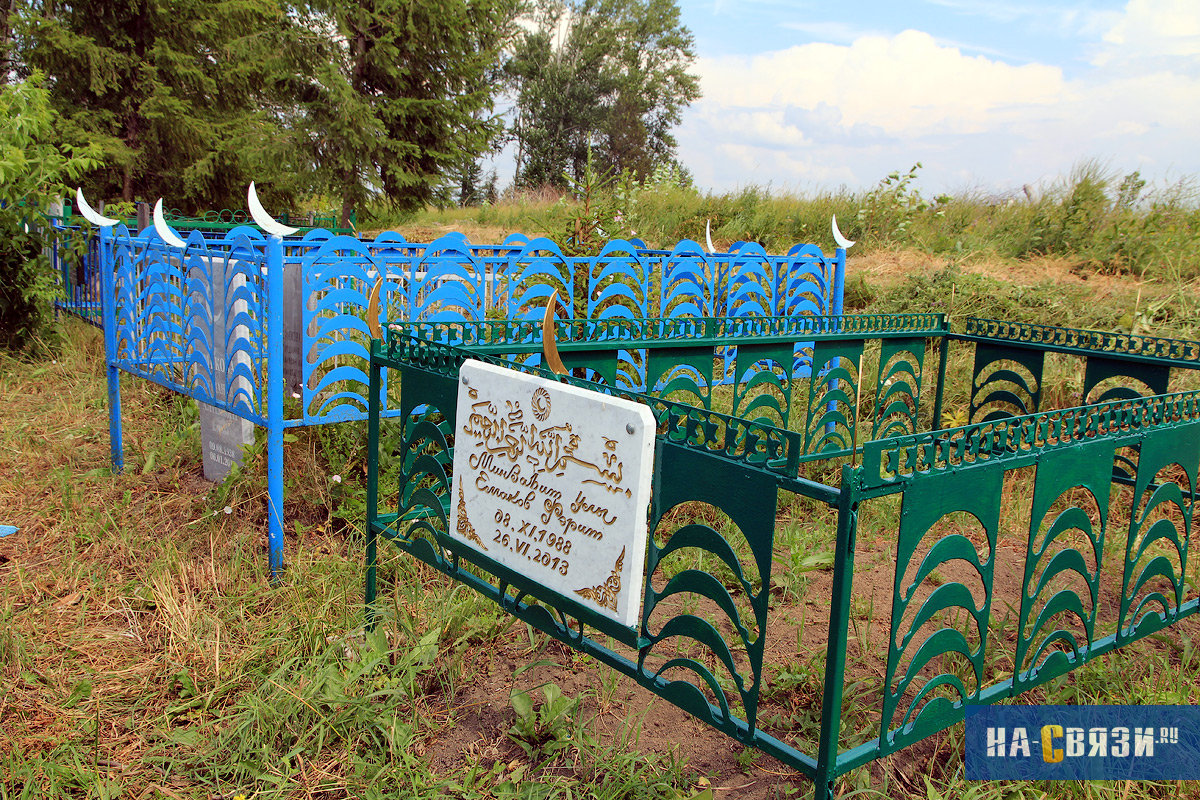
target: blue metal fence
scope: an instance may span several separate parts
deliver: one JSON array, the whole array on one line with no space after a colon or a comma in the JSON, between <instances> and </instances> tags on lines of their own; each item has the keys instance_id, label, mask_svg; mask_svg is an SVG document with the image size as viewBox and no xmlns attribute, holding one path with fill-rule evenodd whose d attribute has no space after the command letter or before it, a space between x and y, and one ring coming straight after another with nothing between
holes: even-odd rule
<instances>
[{"instance_id":1,"label":"blue metal fence","mask_svg":"<svg viewBox=\"0 0 1200 800\"><path fill-rule=\"evenodd\" d=\"M101 309L100 274L98 269L99 255L99 238L77 228L67 228L68 232L64 240L54 244L52 253L55 277L58 284L58 296L55 303L57 309L97 326L101 325ZM76 256L67 255L70 242L86 241L86 248ZM56 223L56 227L66 227Z\"/></svg>"},{"instance_id":2,"label":"blue metal fence","mask_svg":"<svg viewBox=\"0 0 1200 800\"><path fill-rule=\"evenodd\" d=\"M301 237L264 236L257 227L241 226L216 237L192 230L183 249L166 243L152 226L138 235L121 225L102 229L71 285L73 294L63 301L79 314L100 300L108 369L113 465L119 471L123 462L118 371L126 371L267 428L270 568L274 579L283 569L282 436L287 427L366 419L368 409L370 337L366 319L371 289L379 284L380 322L440 322L539 318L554 291L592 319L610 318L821 315L842 313L845 250L828 257L815 245L797 245L785 255L769 255L758 244L743 244L726 253L706 253L698 243L684 240L669 250L650 250L640 242L610 241L597 257L566 257L553 241L513 235L498 245L473 245L458 233L427 243L411 243L392 231L367 240L315 230ZM639 389L645 382L645 353L631 351L617 381ZM795 353L795 372L808 374L812 349L800 342ZM390 404L386 373L379 393L385 416L399 412ZM288 392L300 402L285 404ZM733 352L718 352L731 363Z\"/></svg>"}]
</instances>

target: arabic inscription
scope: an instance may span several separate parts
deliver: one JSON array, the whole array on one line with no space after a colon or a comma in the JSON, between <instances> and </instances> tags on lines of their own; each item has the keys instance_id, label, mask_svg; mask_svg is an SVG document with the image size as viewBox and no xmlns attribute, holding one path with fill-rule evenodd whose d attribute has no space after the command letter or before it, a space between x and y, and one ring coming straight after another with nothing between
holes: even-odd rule
<instances>
[{"instance_id":1,"label":"arabic inscription","mask_svg":"<svg viewBox=\"0 0 1200 800\"><path fill-rule=\"evenodd\" d=\"M461 370L454 458L451 536L537 582L554 593L569 598L631 627L637 625L642 596L655 425L650 409L636 403L477 361L466 361Z\"/></svg>"}]
</instances>

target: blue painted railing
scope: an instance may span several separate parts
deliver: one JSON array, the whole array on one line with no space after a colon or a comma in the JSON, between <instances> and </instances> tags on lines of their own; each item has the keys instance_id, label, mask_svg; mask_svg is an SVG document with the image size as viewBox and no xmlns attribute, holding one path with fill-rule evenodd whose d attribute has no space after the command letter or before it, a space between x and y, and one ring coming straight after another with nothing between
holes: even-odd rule
<instances>
[{"instance_id":1,"label":"blue painted railing","mask_svg":"<svg viewBox=\"0 0 1200 800\"><path fill-rule=\"evenodd\" d=\"M75 229L71 231L63 241L55 243L52 254L55 278L58 285L58 295L54 303L58 310L75 316L98 327L101 322L101 286L99 269L99 239L94 236L86 238L86 249L74 256L67 256L70 243L83 235Z\"/></svg>"},{"instance_id":2,"label":"blue painted railing","mask_svg":"<svg viewBox=\"0 0 1200 800\"><path fill-rule=\"evenodd\" d=\"M283 567L282 435L286 427L365 419L368 411L370 334L365 321L372 287L380 284L380 322L454 322L489 318L527 319L540 317L554 290L593 319L611 318L822 315L842 313L845 251L827 257L815 245L798 245L785 255L768 255L758 244L743 244L726 253L706 253L698 243L684 240L670 250L649 250L641 242L611 241L597 257L566 257L552 240L511 236L499 245L473 245L457 233L428 244L411 243L392 231L369 241L315 230L296 238L267 237L258 228L243 226L216 237L192 230L183 249L166 244L152 227L137 236L119 225L101 230L92 262L99 273L101 290L109 386L114 470L123 466L118 371L124 371L232 413L268 429L269 542L271 576L278 577ZM644 381L644 355L633 351L619 381L639 389ZM808 374L812 348L799 344L795 356L796 374ZM385 416L399 413L389 405L386 373L380 391ZM284 392L299 400L285 411Z\"/></svg>"}]
</instances>

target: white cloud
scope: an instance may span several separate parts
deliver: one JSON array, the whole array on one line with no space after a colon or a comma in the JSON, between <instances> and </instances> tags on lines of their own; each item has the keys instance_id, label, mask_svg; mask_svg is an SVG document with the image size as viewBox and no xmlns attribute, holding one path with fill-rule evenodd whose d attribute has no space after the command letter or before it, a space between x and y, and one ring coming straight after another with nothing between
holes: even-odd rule
<instances>
[{"instance_id":1,"label":"white cloud","mask_svg":"<svg viewBox=\"0 0 1200 800\"><path fill-rule=\"evenodd\" d=\"M681 156L702 185L722 190L745 184L868 186L890 171L923 161L924 186L933 192L974 184L1003 190L1066 173L1078 160L1096 157L1120 169L1171 169L1188 173L1200 171L1193 133L1200 128L1200 3L1195 0L1130 0L1122 12L1076 22L1076 30L1090 29L1095 49L1090 67L1068 79L1060 67L1047 63L1010 64L980 54L970 55L921 31L910 30L891 36L862 34L848 44L815 43L749 56L704 57L696 63L704 95L688 112L678 134Z\"/></svg>"},{"instance_id":2,"label":"white cloud","mask_svg":"<svg viewBox=\"0 0 1200 800\"><path fill-rule=\"evenodd\" d=\"M1077 3L1064 4L1051 2L1024 3L1020 2L1000 2L996 0L924 0L930 5L947 8L962 14L976 16L1002 24L1020 22L1035 31L1072 35L1077 34L1094 34L1106 30L1117 16L1116 12L1097 9Z\"/></svg>"},{"instance_id":3,"label":"white cloud","mask_svg":"<svg viewBox=\"0 0 1200 800\"><path fill-rule=\"evenodd\" d=\"M1044 65L1013 66L981 56L965 56L957 48L940 45L927 33L909 30L892 37L872 35L861 37L848 46L814 43L751 57L733 56L700 60L698 67L704 93L701 103L730 108L768 108L789 107L812 111L825 104L840 111L842 126L871 125L895 136L940 130L968 133L984 130L990 117L1014 106L1047 104L1061 94L1063 81L1061 69Z\"/></svg>"},{"instance_id":4,"label":"white cloud","mask_svg":"<svg viewBox=\"0 0 1200 800\"><path fill-rule=\"evenodd\" d=\"M811 146L812 142L798 125L787 123L783 111L753 111L748 113L742 112L721 115L711 121L723 123L728 138L735 141L753 141L756 146L775 149Z\"/></svg>"},{"instance_id":5,"label":"white cloud","mask_svg":"<svg viewBox=\"0 0 1200 800\"><path fill-rule=\"evenodd\" d=\"M1193 0L1130 0L1124 12L1103 37L1104 42L1112 46L1101 53L1098 60L1101 64L1114 59L1143 56L1162 57L1180 57L1190 60L1200 59L1200 4Z\"/></svg>"},{"instance_id":6,"label":"white cloud","mask_svg":"<svg viewBox=\"0 0 1200 800\"><path fill-rule=\"evenodd\" d=\"M820 21L816 22L784 22L779 27L799 32L826 42L851 43L860 38L870 35L881 35L880 31L866 29L856 25L832 21Z\"/></svg>"}]
</instances>

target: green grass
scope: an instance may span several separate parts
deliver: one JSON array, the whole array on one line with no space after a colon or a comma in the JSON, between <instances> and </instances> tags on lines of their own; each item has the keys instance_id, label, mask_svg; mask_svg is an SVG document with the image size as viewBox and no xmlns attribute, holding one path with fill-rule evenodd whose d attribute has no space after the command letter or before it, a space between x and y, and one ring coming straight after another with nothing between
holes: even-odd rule
<instances>
[{"instance_id":1,"label":"green grass","mask_svg":"<svg viewBox=\"0 0 1200 800\"><path fill-rule=\"evenodd\" d=\"M110 476L102 344L95 330L71 323L57 362L27 362L0 353L0 521L22 529L0 541L0 798L181 797L465 797L688 798L706 784L725 789L716 796L810 796L810 785L772 759L741 753L724 737L676 717L649 715L651 695L514 622L478 596L402 555L389 555L380 572L386 590L379 635L362 631L363 431L354 425L295 430L287 443L288 580L274 589L265 582L265 479L261 445L253 449L246 467L220 487L201 482L195 406L145 382L122 378L127 472ZM947 268L941 259L910 274L866 283L868 311L926 310L939 302L950 312L1195 337L1200 318L1195 292L1169 280L1072 283L1048 279L1030 284L1003 281L966 259ZM770 662L764 714L807 743L816 729L834 518L825 509L798 498L779 505L777 596L791 618L779 633L792 655ZM962 732L960 727L841 779L840 788L870 797L1153 798L1188 795L1195 787L1175 784L976 784L962 776ZM1028 697L1044 703L1200 702L1196 618L1097 661ZM852 684L844 708L854 738L871 729L869 680L879 681L870 651L891 610L863 595L854 605ZM886 531L895 529L896 503L864 506L858 565L887 567ZM1047 391L1070 398L1072 374L1047 367ZM745 216L776 203L766 196L742 201ZM676 226L711 208L682 206ZM648 735L664 719L674 727L665 740ZM966 399L948 394L948 408Z\"/></svg>"},{"instance_id":2,"label":"green grass","mask_svg":"<svg viewBox=\"0 0 1200 800\"><path fill-rule=\"evenodd\" d=\"M1043 186L994 195L973 191L927 198L916 187L920 166L886 176L869 192L838 191L796 195L754 186L723 194L703 193L671 181L620 192L615 199L621 218L602 220L610 237L640 237L653 247L670 248L684 238L704 243L707 223L718 249L739 241L758 241L771 252L784 252L794 244L813 242L832 252L830 217L836 213L842 232L859 243L854 255L903 247L954 261L980 257L1001 263L1049 256L1063 259L1088 270L1177 283L1200 279L1200 204L1197 184L1190 178L1165 186L1148 186L1137 172L1122 176L1095 162L1082 162L1068 175ZM568 219L579 210L575 201L549 189L536 194L525 193L482 207L426 211L400 220L383 212L366 220L365 227L384 228L407 222L418 229L433 225L465 230L472 237L493 235L498 229L550 236L562 242Z\"/></svg>"},{"instance_id":3,"label":"green grass","mask_svg":"<svg viewBox=\"0 0 1200 800\"><path fill-rule=\"evenodd\" d=\"M402 556L389 559L382 572L392 587L377 635L363 632L361 522L338 516L362 510L362 462L350 463L359 436L348 426L341 442L326 429L300 430L288 445L288 580L273 589L266 581L262 448L253 449L246 468L219 487L201 481L195 412L187 403L142 381L123 379L127 471L109 474L102 343L96 330L70 323L67 346L55 363L29 363L0 353L0 475L0 519L21 529L0 544L0 798L167 797L541 797L664 798L690 796L690 772L668 752L652 759L639 758L627 739L596 733L594 718L607 698L577 687L578 713L558 724L562 747L528 754L506 733L519 720L505 691L494 709L494 752L472 759L440 742L474 713L469 690L490 656L514 647L534 661L523 633L489 601ZM509 682L520 689L537 686L533 675ZM342 469L347 479L334 488L327 475ZM428 753L449 747L436 767Z\"/></svg>"}]
</instances>

